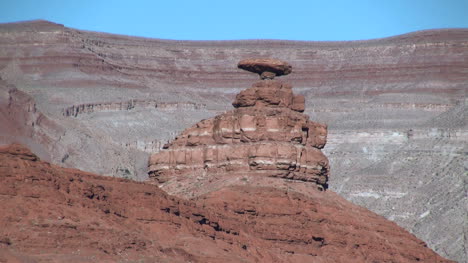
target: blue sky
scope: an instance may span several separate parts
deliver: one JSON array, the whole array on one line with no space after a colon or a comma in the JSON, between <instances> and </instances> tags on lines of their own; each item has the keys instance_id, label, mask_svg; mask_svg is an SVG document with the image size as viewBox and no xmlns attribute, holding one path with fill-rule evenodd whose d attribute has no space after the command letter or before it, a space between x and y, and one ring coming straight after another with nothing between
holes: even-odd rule
<instances>
[{"instance_id":1,"label":"blue sky","mask_svg":"<svg viewBox=\"0 0 468 263\"><path fill-rule=\"evenodd\" d=\"M468 0L327 0L271 1L257 0L230 0L205 1L201 0L129 1L116 0L112 1L86 0L0 0L0 23L39 19L49 20L72 28L129 35L168 39L193 40L262 39L315 40L353 40L385 37L424 29L443 28L468 28Z\"/></svg>"}]
</instances>

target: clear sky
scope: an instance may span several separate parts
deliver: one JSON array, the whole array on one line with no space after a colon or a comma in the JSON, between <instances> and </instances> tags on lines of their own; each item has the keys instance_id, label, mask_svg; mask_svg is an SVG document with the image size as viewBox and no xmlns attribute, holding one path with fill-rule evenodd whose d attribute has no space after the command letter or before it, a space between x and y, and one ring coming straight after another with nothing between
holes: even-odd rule
<instances>
[{"instance_id":1,"label":"clear sky","mask_svg":"<svg viewBox=\"0 0 468 263\"><path fill-rule=\"evenodd\" d=\"M424 29L445 28L468 28L468 0L323 0L319 1L311 0L268 1L259 0L128 0L100 1L96 0L0 0L0 23L39 19L49 20L72 28L154 38L190 40L264 39L311 40L353 40L385 37Z\"/></svg>"}]
</instances>

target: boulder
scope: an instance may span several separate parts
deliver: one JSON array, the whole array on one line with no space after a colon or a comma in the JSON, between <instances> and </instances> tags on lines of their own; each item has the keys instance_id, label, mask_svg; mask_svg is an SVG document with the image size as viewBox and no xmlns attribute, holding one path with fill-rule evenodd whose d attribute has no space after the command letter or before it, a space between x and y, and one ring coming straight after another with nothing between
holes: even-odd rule
<instances>
[{"instance_id":1,"label":"boulder","mask_svg":"<svg viewBox=\"0 0 468 263\"><path fill-rule=\"evenodd\" d=\"M255 73L259 74L262 79L272 79L276 76L289 75L292 71L292 66L286 62L277 59L265 58L254 58L250 59L241 60L238 64L238 68Z\"/></svg>"}]
</instances>

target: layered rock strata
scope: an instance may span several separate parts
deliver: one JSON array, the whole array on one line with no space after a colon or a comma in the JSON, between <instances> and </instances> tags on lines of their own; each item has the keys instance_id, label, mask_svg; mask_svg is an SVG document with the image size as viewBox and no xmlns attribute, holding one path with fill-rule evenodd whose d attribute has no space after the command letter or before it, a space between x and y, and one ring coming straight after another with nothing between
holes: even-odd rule
<instances>
[{"instance_id":1,"label":"layered rock strata","mask_svg":"<svg viewBox=\"0 0 468 263\"><path fill-rule=\"evenodd\" d=\"M188 102L159 102L155 100L127 100L129 101L109 102L90 103L74 105L67 107L62 110L62 115L68 117L76 117L82 114L88 114L98 112L123 111L128 111L134 109L150 109L171 110L183 109L190 110L197 110L206 108L206 104L200 104Z\"/></svg>"},{"instance_id":2,"label":"layered rock strata","mask_svg":"<svg viewBox=\"0 0 468 263\"><path fill-rule=\"evenodd\" d=\"M326 121L329 128L327 147L323 150L333 168L329 189L392 220L414 233L440 254L461 262L468 258L464 232L467 198L464 181L464 166L468 130L466 124L467 109L466 97L468 78L468 28L427 30L387 38L361 41L329 42L258 40L228 41L178 41L132 37L77 30L45 21L0 24L0 77L31 97L38 111L27 113L35 115L40 111L63 130L56 132L42 119L34 124L34 133L25 133L20 141L44 157L49 156L53 163L115 177L128 177L139 180L147 180L147 152L159 151L159 145L153 146L152 141L164 144L176 134L200 120L210 118L226 110L241 87L249 87L255 77L251 74L241 74L233 67L240 59L256 56L274 57L289 61L294 67L294 73L283 77L295 85L295 91L304 95L308 104L306 114L321 122ZM131 98L145 100L149 98L172 102L205 104L207 108L169 111L158 108L88 113L75 118L64 117L62 110L74 105L124 101ZM18 133L10 132L13 126L25 131L32 129L32 121L18 117L8 125L0 119L0 131L3 143L18 141ZM0 110L0 115L14 113L26 104L13 103L8 106L9 92L2 96L10 110ZM415 136L405 137L410 130ZM53 140L44 139L43 133ZM14 97L20 93L9 93Z\"/></svg>"},{"instance_id":3,"label":"layered rock strata","mask_svg":"<svg viewBox=\"0 0 468 263\"><path fill-rule=\"evenodd\" d=\"M310 121L307 115L301 113L304 109L304 97L293 94L291 85L272 79L265 79L253 84L251 88L244 90L237 95L233 105L236 109L209 119L203 120L183 132L170 143L166 145L164 150L151 156L149 163L149 176L160 183L167 181L171 176L192 176L208 174L251 174L305 181L317 183L321 188L327 188L329 169L329 164L328 160L321 150L326 143L327 129L326 125ZM268 59L256 60L252 59L249 66L257 70L248 70L261 74L271 71L278 63L274 60L268 67ZM290 66L283 70L277 70L277 75L285 74L291 71ZM257 66L254 61L260 61ZM238 66L242 68L242 61Z\"/></svg>"}]
</instances>

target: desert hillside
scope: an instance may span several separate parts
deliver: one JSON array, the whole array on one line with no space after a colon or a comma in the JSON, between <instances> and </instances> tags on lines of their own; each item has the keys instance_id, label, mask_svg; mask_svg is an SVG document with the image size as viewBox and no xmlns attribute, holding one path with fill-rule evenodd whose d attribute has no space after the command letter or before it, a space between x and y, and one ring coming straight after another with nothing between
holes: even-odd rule
<instances>
[{"instance_id":1,"label":"desert hillside","mask_svg":"<svg viewBox=\"0 0 468 263\"><path fill-rule=\"evenodd\" d=\"M0 147L0 211L0 223L0 262L214 262L348 262L352 261L397 262L448 262L429 249L424 243L395 224L365 209L352 204L330 191L324 192L312 191L313 197L269 187L235 186L216 191L192 201L188 201L169 196L154 185L116 178L100 176L73 169L62 168L42 161L25 147L18 144Z\"/></svg>"}]
</instances>

